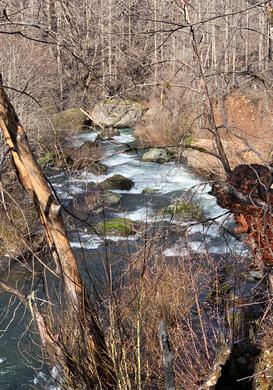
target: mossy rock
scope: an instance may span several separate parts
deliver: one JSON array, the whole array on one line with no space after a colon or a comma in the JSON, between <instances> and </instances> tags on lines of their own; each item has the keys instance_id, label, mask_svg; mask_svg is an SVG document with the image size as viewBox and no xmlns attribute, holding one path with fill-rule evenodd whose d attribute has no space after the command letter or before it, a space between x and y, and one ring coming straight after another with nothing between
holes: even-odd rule
<instances>
[{"instance_id":1,"label":"mossy rock","mask_svg":"<svg viewBox=\"0 0 273 390\"><path fill-rule=\"evenodd\" d=\"M61 112L57 113L52 116L52 124L55 130L59 132L60 131L67 133L77 133L81 131L86 130L86 126L84 124L86 120L86 116L85 115L80 109L81 108L74 108Z\"/></svg>"},{"instance_id":2,"label":"mossy rock","mask_svg":"<svg viewBox=\"0 0 273 390\"><path fill-rule=\"evenodd\" d=\"M42 166L54 167L63 168L68 166L72 166L74 162L71 156L67 153L66 152L58 154L52 151L48 151L44 156L38 159L38 163Z\"/></svg>"},{"instance_id":3,"label":"mossy rock","mask_svg":"<svg viewBox=\"0 0 273 390\"><path fill-rule=\"evenodd\" d=\"M109 191L102 194L103 203L106 205L111 206L113 206L119 204L121 201L122 197L121 195L111 191Z\"/></svg>"},{"instance_id":4,"label":"mossy rock","mask_svg":"<svg viewBox=\"0 0 273 390\"><path fill-rule=\"evenodd\" d=\"M107 169L108 169L106 165L100 162L99 161L95 162L90 158L79 158L81 159L77 160L73 166L73 169L78 170L84 170L90 173L92 173L96 175L103 175L107 173Z\"/></svg>"},{"instance_id":5,"label":"mossy rock","mask_svg":"<svg viewBox=\"0 0 273 390\"><path fill-rule=\"evenodd\" d=\"M165 148L153 148L148 151L142 156L142 161L145 162L152 162L156 163L163 164L171 160L173 156L173 154L169 149Z\"/></svg>"},{"instance_id":6,"label":"mossy rock","mask_svg":"<svg viewBox=\"0 0 273 390\"><path fill-rule=\"evenodd\" d=\"M191 202L176 200L173 202L165 208L162 212L183 218L185 220L201 219L203 217L203 213L201 209L198 205L196 205Z\"/></svg>"},{"instance_id":7,"label":"mossy rock","mask_svg":"<svg viewBox=\"0 0 273 390\"><path fill-rule=\"evenodd\" d=\"M134 232L134 222L129 219L125 218L113 218L113 219L105 221L106 222L99 222L96 226L96 228L100 233L105 235L122 236L126 237Z\"/></svg>"},{"instance_id":8,"label":"mossy rock","mask_svg":"<svg viewBox=\"0 0 273 390\"><path fill-rule=\"evenodd\" d=\"M159 189L155 189L147 187L142 190L142 194L149 194L158 193L159 191Z\"/></svg>"},{"instance_id":9,"label":"mossy rock","mask_svg":"<svg viewBox=\"0 0 273 390\"><path fill-rule=\"evenodd\" d=\"M100 162L93 162L92 164L85 168L87 172L94 173L92 174L99 175L103 175L107 173L107 169L108 169L106 165Z\"/></svg>"},{"instance_id":10,"label":"mossy rock","mask_svg":"<svg viewBox=\"0 0 273 390\"><path fill-rule=\"evenodd\" d=\"M262 279L264 275L263 274L261 271L257 271L253 270L251 272L250 270L246 276L246 280L249 282L257 282L257 281Z\"/></svg>"},{"instance_id":11,"label":"mossy rock","mask_svg":"<svg viewBox=\"0 0 273 390\"><path fill-rule=\"evenodd\" d=\"M103 190L109 190L113 189L120 190L125 190L129 191L134 186L134 182L131 180L121 175L117 174L106 179L106 180L99 184L99 187Z\"/></svg>"}]
</instances>

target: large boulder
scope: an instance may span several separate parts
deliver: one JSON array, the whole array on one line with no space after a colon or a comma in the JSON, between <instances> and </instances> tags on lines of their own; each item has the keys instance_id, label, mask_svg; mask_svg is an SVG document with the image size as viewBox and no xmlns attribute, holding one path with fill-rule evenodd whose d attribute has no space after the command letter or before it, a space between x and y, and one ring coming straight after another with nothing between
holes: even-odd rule
<instances>
[{"instance_id":1,"label":"large boulder","mask_svg":"<svg viewBox=\"0 0 273 390\"><path fill-rule=\"evenodd\" d=\"M121 128L134 127L141 117L143 113L143 107L141 103L136 102L128 100L114 99L104 100L98 103L93 109L91 115L93 120L95 124L104 127L112 127Z\"/></svg>"},{"instance_id":2,"label":"large boulder","mask_svg":"<svg viewBox=\"0 0 273 390\"><path fill-rule=\"evenodd\" d=\"M73 108L62 112L56 113L53 115L51 121L55 131L65 133L66 135L73 134L77 133L81 131L86 130L85 121L86 123L86 117L84 113L79 109L81 108Z\"/></svg>"},{"instance_id":3,"label":"large boulder","mask_svg":"<svg viewBox=\"0 0 273 390\"><path fill-rule=\"evenodd\" d=\"M73 157L72 159L71 155L66 152L55 153L54 151L47 151L43 156L38 159L38 163L43 167L49 168L49 167L57 169L67 169L67 168L72 166L74 162Z\"/></svg>"},{"instance_id":4,"label":"large boulder","mask_svg":"<svg viewBox=\"0 0 273 390\"><path fill-rule=\"evenodd\" d=\"M121 175L117 174L108 178L99 184L100 189L105 190L109 190L113 189L120 190L125 190L129 191L134 186L134 182L131 180Z\"/></svg>"},{"instance_id":5,"label":"large boulder","mask_svg":"<svg viewBox=\"0 0 273 390\"><path fill-rule=\"evenodd\" d=\"M153 162L161 164L163 164L169 161L173 156L172 152L168 149L164 148L153 148L148 151L142 156L142 161L145 162Z\"/></svg>"}]
</instances>

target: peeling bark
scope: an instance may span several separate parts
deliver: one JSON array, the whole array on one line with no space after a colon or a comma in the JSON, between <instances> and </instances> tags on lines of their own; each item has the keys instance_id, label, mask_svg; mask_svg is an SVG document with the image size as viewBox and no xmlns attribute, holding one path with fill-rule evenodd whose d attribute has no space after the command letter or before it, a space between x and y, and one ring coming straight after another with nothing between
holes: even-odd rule
<instances>
[{"instance_id":1,"label":"peeling bark","mask_svg":"<svg viewBox=\"0 0 273 390\"><path fill-rule=\"evenodd\" d=\"M80 334L88 333L89 342L92 347L96 369L101 381L103 389L113 389L115 384L112 367L112 362L108 354L103 332L99 324L94 306L89 297L79 272L76 261L66 234L61 214L61 208L40 168L36 162L30 149L26 135L20 123L15 111L8 98L0 82L0 126L4 135L6 143L11 151L14 164L16 168L18 178L22 186L30 195L35 205L42 224L44 228L49 245L55 261L59 277L63 282L65 291L73 308L75 314L75 318L79 324L79 330L82 328L88 331L86 332L79 331ZM38 311L35 316L37 324L42 340L55 339L51 335Z\"/></svg>"}]
</instances>

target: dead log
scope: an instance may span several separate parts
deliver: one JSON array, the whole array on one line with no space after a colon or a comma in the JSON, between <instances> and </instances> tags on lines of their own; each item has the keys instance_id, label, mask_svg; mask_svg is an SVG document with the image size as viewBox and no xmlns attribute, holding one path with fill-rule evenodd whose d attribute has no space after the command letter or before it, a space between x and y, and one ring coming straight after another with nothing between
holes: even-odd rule
<instances>
[{"instance_id":1,"label":"dead log","mask_svg":"<svg viewBox=\"0 0 273 390\"><path fill-rule=\"evenodd\" d=\"M88 330L87 332L79 332L79 334L87 334L90 339L89 343L92 347L93 358L102 388L107 389L112 389L116 386L112 368L112 362L108 354L103 332L100 326L94 306L89 297L79 272L76 260L70 246L64 226L61 214L61 206L55 197L49 185L40 168L36 162L32 153L24 130L20 123L15 111L8 98L1 83L0 84L0 126L4 135L6 144L10 149L18 178L22 186L28 193L31 197L33 201L42 224L44 228L49 245L56 263L56 270L60 278L63 282L65 291L75 314L75 319L79 322L79 327ZM38 323L38 328L41 332L41 324ZM51 333L44 329L45 334ZM46 338L41 334L42 339ZM46 326L44 322L42 327Z\"/></svg>"},{"instance_id":2,"label":"dead log","mask_svg":"<svg viewBox=\"0 0 273 390\"><path fill-rule=\"evenodd\" d=\"M171 350L165 322L162 319L159 324L159 328L158 333L160 344L163 354L163 363L165 374L165 390L174 390L176 389L175 384L175 378L173 368L173 354Z\"/></svg>"}]
</instances>

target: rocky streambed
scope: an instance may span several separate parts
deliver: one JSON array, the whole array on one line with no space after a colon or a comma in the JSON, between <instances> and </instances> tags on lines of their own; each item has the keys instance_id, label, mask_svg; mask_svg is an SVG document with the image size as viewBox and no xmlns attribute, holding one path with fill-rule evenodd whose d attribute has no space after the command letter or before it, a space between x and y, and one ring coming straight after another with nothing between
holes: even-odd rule
<instances>
[{"instance_id":1,"label":"rocky streambed","mask_svg":"<svg viewBox=\"0 0 273 390\"><path fill-rule=\"evenodd\" d=\"M261 293L259 288L255 290L261 276L248 271L250 255L247 247L232 234L229 234L234 226L234 222L209 194L210 185L201 178L193 174L187 166L171 161L169 152L161 154L152 163L151 158L142 158L145 151L118 153L126 145L134 145L135 141L131 129L122 129L119 133L106 142L100 140L105 158L100 169L94 170L83 165L71 170L48 169L48 176L61 202L70 213L63 213L69 233L71 245L77 256L83 276L87 268L96 274L100 274L103 265L102 259L106 256L110 257L114 269L123 265L117 265L122 253L126 253L129 245L132 254L136 248L136 244L142 240L144 231L146 237L153 234L157 228L164 228L168 233L160 243L165 257L178 260L182 257L196 256L201 260L203 255L212 257L214 266L219 268L219 278L216 284L208 286L204 300L208 312L213 310L214 302L218 299L226 299L233 303L230 315L225 318L225 314L221 313L228 333L229 324L237 322L240 327L242 315L241 302L251 302L255 295ZM10 341L0 351L0 383L6 384L6 389L23 389L38 378L30 375L28 369L20 371L18 358L12 358L10 351L16 354L17 346L14 337L16 326L7 331L5 338ZM68 140L69 146L80 149L95 141L97 133L83 133ZM48 388L53 389L44 373L40 370L39 374ZM248 312L247 316L255 323L258 314ZM8 297L4 294L1 298L2 308L7 305Z\"/></svg>"}]
</instances>

